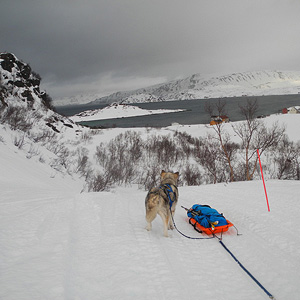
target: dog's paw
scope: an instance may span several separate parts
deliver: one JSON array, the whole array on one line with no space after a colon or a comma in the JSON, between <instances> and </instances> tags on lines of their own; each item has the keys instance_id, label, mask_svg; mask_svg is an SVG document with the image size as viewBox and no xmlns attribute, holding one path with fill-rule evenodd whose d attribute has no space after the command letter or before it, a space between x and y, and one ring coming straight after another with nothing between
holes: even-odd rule
<instances>
[{"instance_id":1,"label":"dog's paw","mask_svg":"<svg viewBox=\"0 0 300 300\"><path fill-rule=\"evenodd\" d=\"M152 229L152 225L150 224L146 224L148 225L144 228L148 231L151 231Z\"/></svg>"}]
</instances>

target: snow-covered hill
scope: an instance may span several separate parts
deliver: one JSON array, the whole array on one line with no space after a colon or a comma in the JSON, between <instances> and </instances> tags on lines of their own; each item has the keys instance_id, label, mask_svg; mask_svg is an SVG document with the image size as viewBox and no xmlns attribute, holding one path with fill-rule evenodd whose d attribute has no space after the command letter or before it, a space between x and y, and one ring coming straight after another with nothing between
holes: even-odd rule
<instances>
[{"instance_id":1,"label":"snow-covered hill","mask_svg":"<svg viewBox=\"0 0 300 300\"><path fill-rule=\"evenodd\" d=\"M212 76L208 75L196 74L186 78L169 82L132 91L118 92L91 102L96 103L111 103L116 102L129 103L152 102L174 100L199 99L210 98L244 96L280 95L289 94L296 94L300 93L300 71L258 71L256 72L247 72ZM60 101L55 101L55 105L72 104L73 100L65 98L64 102ZM76 99L76 103L86 103L91 97L84 99L83 95ZM97 95L92 98L96 99Z\"/></svg>"},{"instance_id":2,"label":"snow-covered hill","mask_svg":"<svg viewBox=\"0 0 300 300\"><path fill-rule=\"evenodd\" d=\"M155 219L152 232L145 231L144 206L145 192L135 187L118 187L110 192L82 193L76 181L59 177L51 178L48 167L27 159L20 150L8 152L7 146L0 142L0 270L0 298L5 300L62 299L159 299L197 299L202 298L239 300L268 299L266 295L246 274L216 240L190 240L173 231L168 238L163 237L161 219ZM189 207L196 203L207 204L216 208L235 224L242 235L237 237L233 228L223 235L223 242L252 274L278 299L298 300L300 291L299 283L300 253L300 233L297 221L300 204L298 200L300 181L266 181L271 211L268 213L261 181L246 182L179 188L180 197L175 218L176 226L186 234L193 237L202 237L188 224L185 211L179 205Z\"/></svg>"},{"instance_id":3,"label":"snow-covered hill","mask_svg":"<svg viewBox=\"0 0 300 300\"><path fill-rule=\"evenodd\" d=\"M39 75L33 71L28 64L20 60L13 53L0 53L0 118L2 123L7 122L16 129L20 129L25 131L35 127L41 130L44 128L49 129L57 133L63 132L70 128L76 129L79 127L69 119L62 116L52 111L51 98L45 91L40 90L40 83L41 79Z\"/></svg>"},{"instance_id":4,"label":"snow-covered hill","mask_svg":"<svg viewBox=\"0 0 300 300\"><path fill-rule=\"evenodd\" d=\"M40 90L40 78L38 74L33 71L29 65L18 59L13 53L0 53L0 109L0 143L8 145L7 151L10 151L9 146L11 144L24 152L26 157L36 159L41 163L45 163L52 167L52 175L58 173L73 173L66 169L66 160L71 151L76 151L76 145L72 148L72 143L76 144L76 140L80 140L88 129L76 124L71 120L55 112L51 108L51 98L44 91ZM73 161L70 165L76 166ZM68 148L66 146L68 140Z\"/></svg>"}]
</instances>

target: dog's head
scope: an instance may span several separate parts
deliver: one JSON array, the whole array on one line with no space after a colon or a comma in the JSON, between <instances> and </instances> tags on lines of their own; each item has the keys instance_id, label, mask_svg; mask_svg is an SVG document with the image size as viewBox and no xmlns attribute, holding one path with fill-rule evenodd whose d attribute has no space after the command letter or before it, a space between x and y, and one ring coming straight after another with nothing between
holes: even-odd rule
<instances>
[{"instance_id":1,"label":"dog's head","mask_svg":"<svg viewBox=\"0 0 300 300\"><path fill-rule=\"evenodd\" d=\"M161 175L161 184L171 184L175 186L177 186L179 174L179 172L174 173L170 172L165 172L167 171L162 170Z\"/></svg>"}]
</instances>

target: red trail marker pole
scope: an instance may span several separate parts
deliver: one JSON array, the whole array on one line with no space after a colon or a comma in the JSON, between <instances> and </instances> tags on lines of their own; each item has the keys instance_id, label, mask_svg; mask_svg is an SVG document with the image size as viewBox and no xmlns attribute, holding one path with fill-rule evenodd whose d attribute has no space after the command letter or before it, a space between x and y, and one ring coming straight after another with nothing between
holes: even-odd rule
<instances>
[{"instance_id":1,"label":"red trail marker pole","mask_svg":"<svg viewBox=\"0 0 300 300\"><path fill-rule=\"evenodd\" d=\"M270 209L268 199L266 188L264 179L262 167L261 162L259 151L257 148L257 153L259 160L260 167L262 178L264 188L267 204L268 210L270 213Z\"/></svg>"}]
</instances>

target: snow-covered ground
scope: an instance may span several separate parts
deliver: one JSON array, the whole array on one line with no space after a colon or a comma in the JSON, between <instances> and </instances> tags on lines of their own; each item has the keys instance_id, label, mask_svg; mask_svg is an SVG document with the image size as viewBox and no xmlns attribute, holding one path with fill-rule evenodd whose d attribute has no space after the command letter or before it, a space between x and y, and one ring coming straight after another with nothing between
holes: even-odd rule
<instances>
[{"instance_id":1,"label":"snow-covered ground","mask_svg":"<svg viewBox=\"0 0 300 300\"><path fill-rule=\"evenodd\" d=\"M184 111L183 109L171 110L166 109L150 110L143 109L136 106L120 104L113 104L102 109L91 110L85 111L70 117L69 118L75 122L89 121L96 120L108 119L121 118L137 116L156 114L169 113Z\"/></svg>"},{"instance_id":2,"label":"snow-covered ground","mask_svg":"<svg viewBox=\"0 0 300 300\"><path fill-rule=\"evenodd\" d=\"M0 299L10 300L61 299L208 299L240 300L269 299L266 295L237 264L216 239L204 240L190 240L173 231L168 239L163 236L162 223L159 217L154 221L152 232L146 231L144 200L147 193L134 185L130 187L116 187L109 192L81 193L83 181L55 171L36 157L28 159L25 152L8 142L11 134L2 130L0 145ZM298 300L300 293L300 231L297 221L300 208L299 195L300 181L288 181L266 180L270 209L268 213L262 182L258 181L225 184L179 187L179 202L175 218L176 226L188 236L201 237L188 223L185 211L179 206L191 207L194 203L208 204L220 211L237 227L242 235L237 237L233 228L223 235L223 242L243 264L277 300ZM287 133L291 140L298 141L300 115L279 115L266 118L266 122L280 121L287 124ZM177 129L196 136L204 134L210 129L203 125L185 126L178 125L160 130L161 135ZM116 128L101 131L87 147L94 147L101 141L108 141L125 129ZM147 129L135 129L145 135ZM228 131L231 124L226 124Z\"/></svg>"},{"instance_id":3,"label":"snow-covered ground","mask_svg":"<svg viewBox=\"0 0 300 300\"><path fill-rule=\"evenodd\" d=\"M187 239L173 230L169 238L163 237L161 218L155 219L152 232L145 231L144 200L146 193L135 186L125 188L120 186L110 192L90 193L80 193L79 183L67 177L52 176L50 168L27 159L20 150L8 152L6 146L0 143L0 242L0 299L11 300L60 299L210 299L242 300L267 299L266 295L234 261L216 239L196 240ZM300 181L266 181L271 211L268 211L261 181L254 181L179 188L180 197L175 219L178 228L191 237L201 237L187 222L186 212L179 205L190 207L195 203L208 204L216 208L235 224L242 235L237 237L232 227L223 237L223 242L249 271L278 299L299 300L300 288L300 230L297 222L300 206L299 198Z\"/></svg>"}]
</instances>

